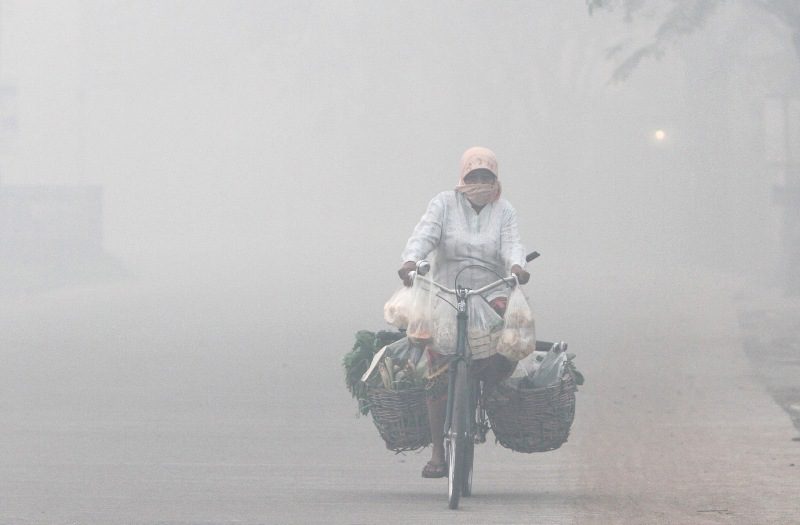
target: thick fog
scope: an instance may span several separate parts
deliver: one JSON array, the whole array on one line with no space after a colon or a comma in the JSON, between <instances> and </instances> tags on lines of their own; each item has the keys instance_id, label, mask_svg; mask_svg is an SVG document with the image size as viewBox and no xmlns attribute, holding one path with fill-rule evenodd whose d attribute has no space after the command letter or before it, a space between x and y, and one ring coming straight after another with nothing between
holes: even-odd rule
<instances>
[{"instance_id":1,"label":"thick fog","mask_svg":"<svg viewBox=\"0 0 800 525\"><path fill-rule=\"evenodd\" d=\"M270 410L277 426L289 424L300 380L313 399L346 399L340 362L357 329L384 329L382 305L397 287L401 250L431 197L457 184L459 159L465 148L480 144L496 151L504 196L517 208L523 244L544 254L531 265L530 294L541 339L567 339L579 356L592 350L595 327L586 325L598 311L613 311L636 287L649 286L668 297L676 287L712 282L717 287L784 286L788 264L783 209L775 199L775 188L787 182L769 147L784 138L770 111L778 97L797 97L800 63L788 25L745 2L725 2L698 29L675 37L658 56L647 56L621 80L618 67L659 28L657 15L626 19L621 9L589 11L584 1L196 1L188 2L69 0L0 3L0 82L15 89L5 109L17 124L1 141L0 186L101 187L102 254L112 271L73 278L69 253L51 264L66 276L53 286L23 272L7 272L2 300L3 364L0 407L42 423L52 408L88 419L137 410L179 414L185 409L234 411L253 406ZM130 449L124 457L137 462L155 452ZM665 326L681 319L657 319Z\"/></svg>"},{"instance_id":2,"label":"thick fog","mask_svg":"<svg viewBox=\"0 0 800 525\"><path fill-rule=\"evenodd\" d=\"M376 291L389 286L400 248L431 194L455 185L458 156L469 145L486 144L498 151L506 195L519 208L525 242L554 258L583 261L580 269L589 269L598 257L641 262L664 258L744 268L767 265L762 251L775 252L769 188L761 120L765 98L796 85L796 55L775 21L748 22L754 13L729 5L709 26L677 43L660 61L645 61L626 83L610 84L615 62L606 58L610 48L632 38L620 16L602 12L590 17L583 3L459 2L423 6L414 3L182 2L11 2L3 7L3 76L18 85L19 134L5 156L4 183L103 185L106 248L129 263L137 274L192 277L201 282L283 282L290 272L302 276L300 286L328 283L335 272L341 284L355 285L354 275L374 271ZM650 140L657 128L667 132L663 145Z\"/></svg>"}]
</instances>

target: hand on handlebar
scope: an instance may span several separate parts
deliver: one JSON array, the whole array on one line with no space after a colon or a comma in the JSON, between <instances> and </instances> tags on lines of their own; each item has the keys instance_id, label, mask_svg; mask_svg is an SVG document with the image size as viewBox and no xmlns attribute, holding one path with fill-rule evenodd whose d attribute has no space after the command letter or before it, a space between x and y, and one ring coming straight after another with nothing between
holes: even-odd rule
<instances>
[{"instance_id":1,"label":"hand on handlebar","mask_svg":"<svg viewBox=\"0 0 800 525\"><path fill-rule=\"evenodd\" d=\"M406 261L397 272L404 285L408 287L412 286L412 281L409 275L409 273L416 270L416 263L412 261Z\"/></svg>"},{"instance_id":2,"label":"hand on handlebar","mask_svg":"<svg viewBox=\"0 0 800 525\"><path fill-rule=\"evenodd\" d=\"M518 265L513 265L510 271L517 277L519 284L525 284L529 281L530 277L530 273Z\"/></svg>"}]
</instances>

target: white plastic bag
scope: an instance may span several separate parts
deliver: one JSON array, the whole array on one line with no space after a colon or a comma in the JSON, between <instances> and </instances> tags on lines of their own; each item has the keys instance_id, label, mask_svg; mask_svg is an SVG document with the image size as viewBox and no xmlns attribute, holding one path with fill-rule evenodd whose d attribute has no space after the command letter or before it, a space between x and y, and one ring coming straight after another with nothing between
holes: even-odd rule
<instances>
[{"instance_id":1,"label":"white plastic bag","mask_svg":"<svg viewBox=\"0 0 800 525\"><path fill-rule=\"evenodd\" d=\"M424 354L424 349L419 346L414 344L406 337L399 340L391 344L386 347L386 355L393 358L397 362L408 362L412 364L418 378L423 378L427 374L428 364L428 360Z\"/></svg>"},{"instance_id":2,"label":"white plastic bag","mask_svg":"<svg viewBox=\"0 0 800 525\"><path fill-rule=\"evenodd\" d=\"M539 352L535 351L526 357L518 361L514 370L510 378L524 379L522 378L531 378L541 364L541 362L546 354L546 352Z\"/></svg>"},{"instance_id":3,"label":"white plastic bag","mask_svg":"<svg viewBox=\"0 0 800 525\"><path fill-rule=\"evenodd\" d=\"M402 329L406 329L409 323L409 318L412 306L412 287L403 286L395 292L384 305L384 319L390 324Z\"/></svg>"},{"instance_id":4,"label":"white plastic bag","mask_svg":"<svg viewBox=\"0 0 800 525\"><path fill-rule=\"evenodd\" d=\"M477 295L469 298L468 305L467 337L473 359L488 357L496 353L496 345L503 326L503 320L482 296Z\"/></svg>"},{"instance_id":5,"label":"white plastic bag","mask_svg":"<svg viewBox=\"0 0 800 525\"><path fill-rule=\"evenodd\" d=\"M497 348L498 353L513 361L518 361L530 355L535 349L536 342L534 317L530 307L520 287L516 286L510 294L504 321L504 327L498 341Z\"/></svg>"},{"instance_id":6,"label":"white plastic bag","mask_svg":"<svg viewBox=\"0 0 800 525\"><path fill-rule=\"evenodd\" d=\"M383 347L380 351L376 352L368 369L360 379L374 386L380 385L387 390L400 390L425 385L428 369L428 359L424 357L423 349L409 341L407 337Z\"/></svg>"},{"instance_id":7,"label":"white plastic bag","mask_svg":"<svg viewBox=\"0 0 800 525\"><path fill-rule=\"evenodd\" d=\"M436 302L434 310L433 333L433 349L438 353L444 355L452 355L456 353L457 337L457 312L454 306L445 300L439 298Z\"/></svg>"},{"instance_id":8,"label":"white plastic bag","mask_svg":"<svg viewBox=\"0 0 800 525\"><path fill-rule=\"evenodd\" d=\"M407 331L407 336L414 344L424 344L432 342L433 326L433 314L434 302L437 298L436 291L434 287L429 280L421 276L416 276L412 287L411 306Z\"/></svg>"},{"instance_id":9,"label":"white plastic bag","mask_svg":"<svg viewBox=\"0 0 800 525\"><path fill-rule=\"evenodd\" d=\"M561 379L567 357L565 352L563 352L560 346L555 345L545 356L538 368L530 378L531 385L535 388L545 387L557 384Z\"/></svg>"}]
</instances>

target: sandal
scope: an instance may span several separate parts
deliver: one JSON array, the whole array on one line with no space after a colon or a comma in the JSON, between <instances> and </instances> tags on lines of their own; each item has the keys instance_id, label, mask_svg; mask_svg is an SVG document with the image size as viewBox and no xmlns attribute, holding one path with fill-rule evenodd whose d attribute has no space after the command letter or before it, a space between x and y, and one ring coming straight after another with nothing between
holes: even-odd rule
<instances>
[{"instance_id":1,"label":"sandal","mask_svg":"<svg viewBox=\"0 0 800 525\"><path fill-rule=\"evenodd\" d=\"M448 467L446 463L434 463L430 460L425 466L422 471L422 478L438 478L447 477L448 473Z\"/></svg>"}]
</instances>

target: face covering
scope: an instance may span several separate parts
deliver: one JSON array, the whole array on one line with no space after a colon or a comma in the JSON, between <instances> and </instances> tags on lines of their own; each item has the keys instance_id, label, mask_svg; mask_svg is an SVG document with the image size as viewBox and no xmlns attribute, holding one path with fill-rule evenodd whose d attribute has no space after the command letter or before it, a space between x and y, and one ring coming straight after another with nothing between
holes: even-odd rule
<instances>
[{"instance_id":1,"label":"face covering","mask_svg":"<svg viewBox=\"0 0 800 525\"><path fill-rule=\"evenodd\" d=\"M461 184L454 189L463 194L471 203L477 206L483 206L497 199L500 193L500 184L498 180L491 184Z\"/></svg>"},{"instance_id":2,"label":"face covering","mask_svg":"<svg viewBox=\"0 0 800 525\"><path fill-rule=\"evenodd\" d=\"M490 171L497 177L498 173L498 168L495 154L487 148L481 147L473 147L465 151L461 159L459 183L455 190L461 193L473 204L477 206L484 206L489 203L497 200L500 196L502 190L499 178L491 184L480 183L476 184L466 184L463 179L470 172L477 169L486 169Z\"/></svg>"}]
</instances>

